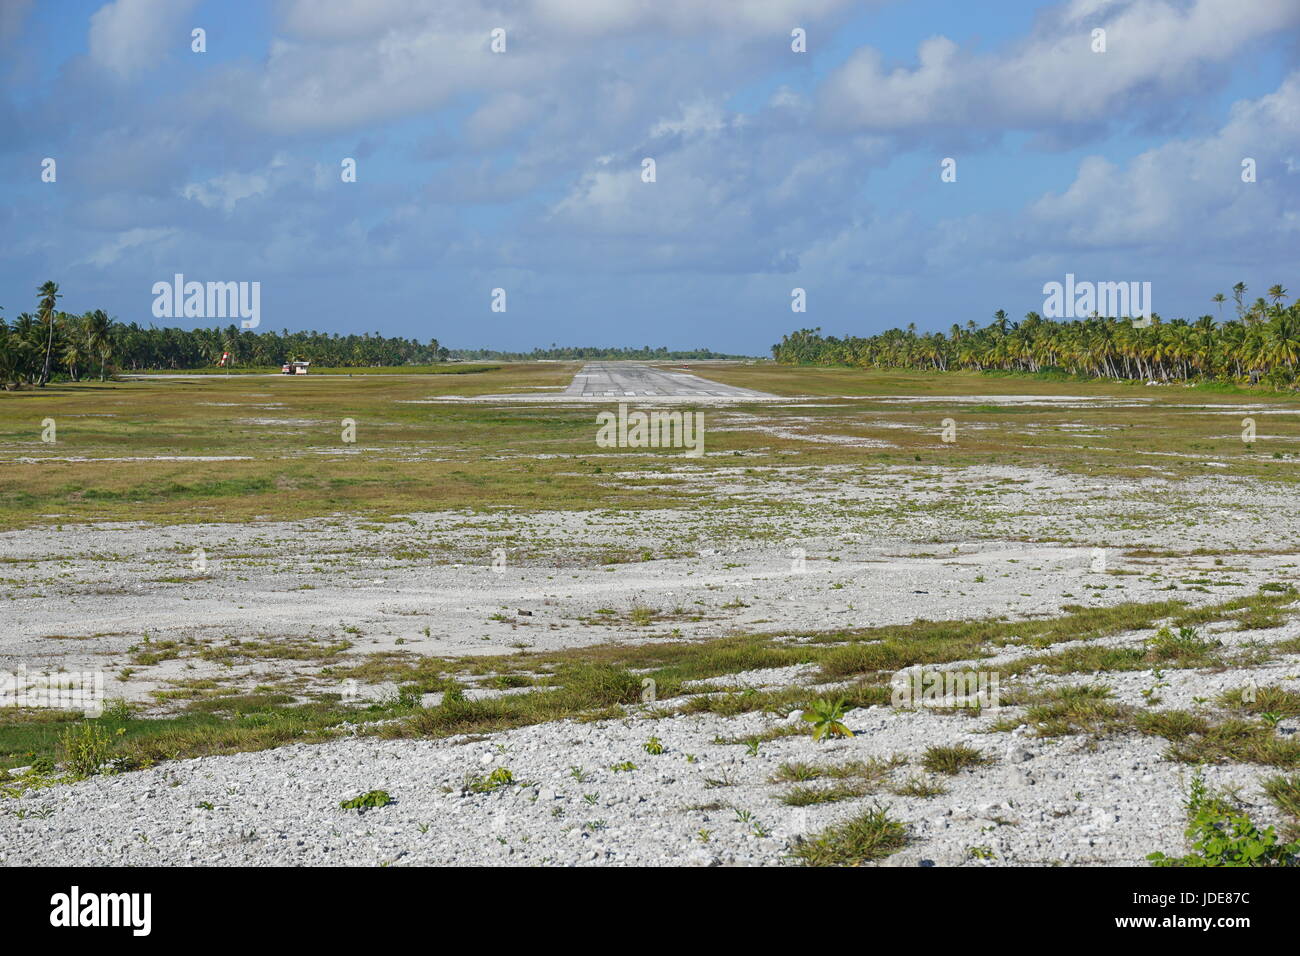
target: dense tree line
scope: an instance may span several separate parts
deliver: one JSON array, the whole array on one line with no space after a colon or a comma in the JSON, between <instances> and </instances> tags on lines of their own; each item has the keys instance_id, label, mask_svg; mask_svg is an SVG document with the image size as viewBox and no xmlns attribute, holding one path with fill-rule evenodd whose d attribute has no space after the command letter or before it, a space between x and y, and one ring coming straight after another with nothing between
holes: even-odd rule
<instances>
[{"instance_id":1,"label":"dense tree line","mask_svg":"<svg viewBox=\"0 0 1300 956\"><path fill-rule=\"evenodd\" d=\"M23 383L43 386L54 376L65 376L75 381L90 376L106 377L114 368L116 326L105 312L97 309L77 316L57 310L57 302L61 295L55 282L45 282L38 291L38 303L35 315L24 311L11 323L0 315L0 386L7 387Z\"/></svg>"},{"instance_id":2,"label":"dense tree line","mask_svg":"<svg viewBox=\"0 0 1300 956\"><path fill-rule=\"evenodd\" d=\"M45 282L38 291L35 313L23 312L10 321L0 314L0 386L27 385L41 386L56 377L75 381L92 376L102 379L116 371L185 370L215 367L227 352L231 366L275 367L298 358L323 367L369 367L431 364L448 360L451 353L434 338L425 344L413 339L383 337L379 334L343 335L314 332L259 332L232 325L222 329L141 328L137 323L117 324L101 309L78 315L60 311L56 306L61 295L57 283Z\"/></svg>"},{"instance_id":3,"label":"dense tree line","mask_svg":"<svg viewBox=\"0 0 1300 956\"><path fill-rule=\"evenodd\" d=\"M29 385L42 386L55 377L76 381L92 375L102 379L116 371L158 371L203 369L217 366L227 352L230 366L275 367L293 360L307 360L319 367L371 367L433 364L451 359L524 361L546 359L575 360L623 359L660 360L735 358L705 349L672 352L665 348L556 347L522 352L444 348L435 338L423 343L415 339L389 338L376 333L342 335L310 331L248 331L237 326L189 330L117 323L99 309L79 316L58 310L59 286L51 281L39 287L35 313L23 312L10 322L0 315L0 386Z\"/></svg>"},{"instance_id":4,"label":"dense tree line","mask_svg":"<svg viewBox=\"0 0 1300 956\"><path fill-rule=\"evenodd\" d=\"M1225 321L1208 314L1191 321L1176 319L1166 322L1154 314L1146 327L1135 326L1132 319L1094 316L1070 321L1049 320L1032 311L1017 324L999 309L990 324L980 328L974 321L952 326L949 332L917 333L914 324L867 337L822 336L819 329L802 329L787 335L771 350L778 363L886 368L992 370L1033 372L1058 371L1099 378L1157 382L1209 380L1260 382L1276 387L1294 387L1300 380L1300 302L1285 305L1289 293L1277 284L1249 305L1245 300L1246 286L1240 282L1231 290L1237 315ZM1221 292L1211 299L1220 309L1227 299Z\"/></svg>"}]
</instances>

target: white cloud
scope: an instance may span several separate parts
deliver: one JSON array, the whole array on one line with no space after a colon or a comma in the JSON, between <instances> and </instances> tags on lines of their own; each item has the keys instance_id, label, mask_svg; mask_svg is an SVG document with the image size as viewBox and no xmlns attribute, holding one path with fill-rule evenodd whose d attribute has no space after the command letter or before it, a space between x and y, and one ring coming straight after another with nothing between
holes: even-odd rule
<instances>
[{"instance_id":1,"label":"white cloud","mask_svg":"<svg viewBox=\"0 0 1300 956\"><path fill-rule=\"evenodd\" d=\"M219 207L229 213L240 200L265 194L269 184L268 174L229 172L205 181L188 184L180 191L184 198L193 200L207 208Z\"/></svg>"},{"instance_id":2,"label":"white cloud","mask_svg":"<svg viewBox=\"0 0 1300 956\"><path fill-rule=\"evenodd\" d=\"M582 102L592 88L632 81L642 102L649 101L656 85L663 94L692 77L698 85L716 89L733 66L711 48L748 49L750 63L766 65L788 45L790 29L797 24L813 30L836 14L864 4L850 0L733 0L727 3L702 3L697 0L289 0L280 7L282 35L275 43L263 71L244 75L247 102L259 104L260 124L275 130L334 129L416 114L441 107L462 94L497 97L480 119L486 139L494 136L492 113L510 106L501 94L553 93L557 100ZM637 55L633 65L621 59L613 43L624 37L653 40L655 45ZM494 55L489 49L490 32L498 26L507 30L507 53ZM744 73L733 73L726 81L744 82Z\"/></svg>"},{"instance_id":3,"label":"white cloud","mask_svg":"<svg viewBox=\"0 0 1300 956\"><path fill-rule=\"evenodd\" d=\"M1227 122L1216 134L1201 138L1174 140L1144 152L1121 167L1095 155L1081 162L1075 181L1061 193L1044 196L1029 209L1030 221L1058 240L1096 247L1141 243L1168 245L1193 234L1214 242L1234 240L1276 242L1280 234L1294 233L1300 224L1300 191L1289 181L1288 159L1300 146L1300 72L1291 74L1274 93L1235 105ZM1257 162L1257 182L1242 182L1242 159L1249 157Z\"/></svg>"},{"instance_id":4,"label":"white cloud","mask_svg":"<svg viewBox=\"0 0 1300 956\"><path fill-rule=\"evenodd\" d=\"M475 26L482 32L500 25L523 35L544 34L589 38L633 31L656 30L684 34L715 30L737 31L752 35L774 31L785 37L792 27L811 23L855 5L854 0L733 0L723 3L706 3L695 0L480 0L288 0L282 7L282 24L295 35L316 39L337 40L369 39L392 31L407 31L439 25Z\"/></svg>"},{"instance_id":5,"label":"white cloud","mask_svg":"<svg viewBox=\"0 0 1300 956\"><path fill-rule=\"evenodd\" d=\"M171 228L134 228L121 233L109 242L102 245L78 264L87 263L101 268L105 268L117 262L123 253L129 249L158 242L163 239L176 234L178 230Z\"/></svg>"},{"instance_id":6,"label":"white cloud","mask_svg":"<svg viewBox=\"0 0 1300 956\"><path fill-rule=\"evenodd\" d=\"M1180 5L1163 0L1075 0L1045 15L1038 29L1015 48L993 56L964 52L944 36L930 37L919 46L917 66L888 71L876 50L859 49L827 82L822 92L823 113L831 123L890 130L942 125L948 129L1044 128L1061 124L1103 122L1121 113L1130 99L1179 96L1197 91L1206 68L1231 62L1251 43L1300 23L1300 4L1293 0L1191 0ZM1106 29L1107 52L1092 52L1090 31L1096 26Z\"/></svg>"},{"instance_id":7,"label":"white cloud","mask_svg":"<svg viewBox=\"0 0 1300 956\"><path fill-rule=\"evenodd\" d=\"M181 26L185 18L195 5L196 0L112 0L94 13L90 19L88 42L91 59L123 79L133 77L157 65L169 50L189 50L190 36Z\"/></svg>"}]
</instances>

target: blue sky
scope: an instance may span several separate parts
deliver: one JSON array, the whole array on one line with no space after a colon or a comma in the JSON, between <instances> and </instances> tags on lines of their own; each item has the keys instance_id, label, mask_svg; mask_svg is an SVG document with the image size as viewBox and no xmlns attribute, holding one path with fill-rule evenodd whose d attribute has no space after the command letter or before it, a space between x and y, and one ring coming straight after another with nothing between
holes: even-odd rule
<instances>
[{"instance_id":1,"label":"blue sky","mask_svg":"<svg viewBox=\"0 0 1300 956\"><path fill-rule=\"evenodd\" d=\"M34 307L40 281L60 281L67 311L104 307L121 321L194 326L223 321L153 319L151 286L179 272L194 280L261 282L262 327L399 334L461 347L522 348L560 344L704 346L759 355L793 327L863 335L912 321L923 330L1043 309L1042 285L1070 273L1097 281L1151 281L1155 310L1167 317L1216 314L1210 296L1244 280L1255 296L1276 282L1300 292L1300 3L1295 0L1003 0L993 5L954 0L283 0L276 2L1 0L0 18L0 303L7 318ZM808 312L791 313L792 288L806 289ZM192 28L207 30L207 53L190 51ZM357 183L340 181L343 157L357 160ZM806 29L808 53L791 51L792 28ZM957 160L957 182L940 181L943 158ZM506 289L507 312L490 311L492 289ZM57 160L57 182L41 182L43 158ZM506 29L506 53L489 49L494 27ZM656 159L656 182L641 182L642 158ZM1240 162L1255 159L1258 181L1242 183ZM1106 30L1106 52L1091 50L1094 29Z\"/></svg>"}]
</instances>

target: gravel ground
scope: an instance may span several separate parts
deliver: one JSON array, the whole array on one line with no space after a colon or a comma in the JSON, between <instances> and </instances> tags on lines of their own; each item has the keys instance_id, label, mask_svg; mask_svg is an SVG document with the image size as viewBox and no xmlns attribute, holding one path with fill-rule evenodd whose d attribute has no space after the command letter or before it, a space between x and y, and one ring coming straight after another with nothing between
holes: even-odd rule
<instances>
[{"instance_id":1,"label":"gravel ground","mask_svg":"<svg viewBox=\"0 0 1300 956\"><path fill-rule=\"evenodd\" d=\"M184 680L212 678L234 688L289 682L300 692L337 688L320 668L383 650L433 654L498 654L667 638L704 640L741 630L779 633L938 619L1051 614L1066 606L1177 599L1200 605L1254 592L1265 582L1294 582L1299 518L1284 488L1238 480L1102 482L1035 469L983 467L954 475L927 469L719 469L701 478L718 506L690 511L516 514L427 513L383 525L340 518L291 524L73 527L0 535L0 668L104 668L110 692L160 708L150 695ZM1187 766L1164 759L1165 741L1150 737L1040 739L1025 728L985 732L1014 709L975 716L872 707L849 714L853 739L819 744L805 736L776 738L757 749L715 741L758 734L798 715L686 716L540 725L473 739L387 741L366 735L257 753L172 762L147 770L36 790L0 802L0 863L17 866L63 864L511 864L776 865L788 863L800 840L879 801L908 826L910 843L882 865L1137 864L1151 851L1181 852ZM1146 692L1163 679L1160 707L1191 708L1253 678L1261 687L1296 679L1300 660L1294 653L1252 669L1097 674L1121 703L1146 708ZM791 785L770 782L783 761L841 762L898 754L908 759L875 794L800 809L779 802ZM948 792L929 798L899 796L890 789L914 775L925 747L965 742L986 752L992 762L942 779ZM348 640L341 658L204 661L196 650L250 639L281 645ZM1206 771L1215 786L1237 786L1259 820L1278 822L1258 787L1271 768L1226 764ZM193 652L147 665L131 664L145 633L153 643L187 640ZM725 683L780 687L809 680L805 670L789 669L727 677ZM395 803L363 812L340 810L338 802L376 788L390 791ZM1228 644L1295 638L1300 628L1292 623L1266 631L1220 633ZM515 782L485 794L465 789L466 780L505 767ZM653 757L641 747L654 734L666 752ZM649 624L628 617L639 606L656 612ZM1136 643L1149 635L1128 633L1105 643ZM204 548L206 568L192 569L193 549ZM1094 547L1105 550L1106 569L1096 568ZM497 547L508 556L502 568L491 566Z\"/></svg>"},{"instance_id":2,"label":"gravel ground","mask_svg":"<svg viewBox=\"0 0 1300 956\"><path fill-rule=\"evenodd\" d=\"M954 475L932 470L772 469L753 476L727 467L702 478L725 504L696 510L495 514L432 512L385 524L343 518L243 525L103 525L0 534L0 600L7 611L0 639L0 670L105 670L110 694L145 703L177 682L212 679L245 688L288 681L299 691L339 689L321 668L384 652L445 655L488 655L670 637L707 640L743 629L800 631L988 616L1057 613L1063 607L1179 598L1198 604L1253 592L1264 581L1293 579L1300 519L1284 488L1221 479L1175 485L1157 480L1104 483L1035 469L981 467ZM205 659L200 651L245 641L284 646L294 652ZM1215 568L1212 557L1194 551L1259 550L1227 559L1240 574L1219 574L1212 588L1193 583ZM146 635L153 646L176 642L176 655L144 666L137 658ZM1184 557L1128 554L1134 548L1184 552ZM629 617L633 608L649 608L655 618L644 625ZM1094 548L1104 549L1108 574L1094 570ZM322 655L312 651L346 643L345 652ZM376 685L361 692L376 697L392 689Z\"/></svg>"},{"instance_id":3,"label":"gravel ground","mask_svg":"<svg viewBox=\"0 0 1300 956\"><path fill-rule=\"evenodd\" d=\"M0 815L0 861L6 865L383 865L472 864L783 865L800 840L877 802L908 826L909 844L882 865L1139 865L1153 850L1182 853L1182 804L1190 769L1161 758L1166 743L1158 738L1037 738L1025 728L989 733L992 722L1021 711L1003 707L976 717L873 706L847 714L854 738L818 744L806 736L776 738L752 753L743 745L717 743L715 739L759 733L799 716L646 716L592 723L559 722L495 734L488 739L388 740L361 737L257 753L179 761L146 770L29 792ZM770 782L782 762L838 763L897 754L909 759L891 775L896 783L918 774L941 781L949 791L937 797L901 797L885 791L839 803L800 808L778 802L791 785ZM1263 667L1220 674L1168 671L1161 707L1184 707L1253 679L1262 686L1300 675L1300 657ZM1265 768L1231 765L1209 768L1206 779L1214 786L1237 786L1258 820L1278 822L1257 787ZM991 761L951 776L923 774L917 763L926 746L973 745ZM1148 672L1104 675L1119 702L1141 705ZM341 810L338 802L377 788L389 791L394 803L367 811ZM464 784L507 767L516 783L484 794L467 791ZM1293 626L1268 632L1223 634L1228 641L1295 637ZM642 748L652 735L662 740L664 752L653 757ZM792 680L795 675L757 672L751 681ZM1294 734L1297 721L1288 721L1279 732ZM627 760L635 770L613 771Z\"/></svg>"}]
</instances>

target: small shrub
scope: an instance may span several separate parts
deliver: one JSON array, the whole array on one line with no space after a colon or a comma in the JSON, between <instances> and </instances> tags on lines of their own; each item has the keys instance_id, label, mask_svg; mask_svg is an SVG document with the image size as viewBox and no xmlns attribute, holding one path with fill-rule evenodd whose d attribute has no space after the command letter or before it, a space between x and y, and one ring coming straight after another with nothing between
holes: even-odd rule
<instances>
[{"instance_id":1,"label":"small shrub","mask_svg":"<svg viewBox=\"0 0 1300 956\"><path fill-rule=\"evenodd\" d=\"M842 720L846 704L842 698L833 702L826 699L820 699L810 704L802 719L813 724L813 739L818 740L855 736Z\"/></svg>"},{"instance_id":2,"label":"small shrub","mask_svg":"<svg viewBox=\"0 0 1300 956\"><path fill-rule=\"evenodd\" d=\"M357 810L363 812L367 809L384 807L394 801L386 790L373 790L340 802L340 807L345 810Z\"/></svg>"},{"instance_id":3,"label":"small shrub","mask_svg":"<svg viewBox=\"0 0 1300 956\"><path fill-rule=\"evenodd\" d=\"M475 793L486 793L515 783L514 775L508 768L498 767L489 774L482 777L472 777L466 782L465 789Z\"/></svg>"},{"instance_id":4,"label":"small shrub","mask_svg":"<svg viewBox=\"0 0 1300 956\"><path fill-rule=\"evenodd\" d=\"M62 735L61 744L65 755L64 762L67 769L76 776L89 776L95 774L109 760L111 751L110 736L100 726L89 721L85 721L76 728L67 728Z\"/></svg>"},{"instance_id":5,"label":"small shrub","mask_svg":"<svg viewBox=\"0 0 1300 956\"><path fill-rule=\"evenodd\" d=\"M1191 782L1185 806L1189 822L1184 835L1194 852L1182 857L1169 857L1159 851L1146 857L1154 866L1221 867L1271 866L1300 866L1300 842L1280 843L1272 826L1259 829L1248 815L1223 795L1211 793L1199 771Z\"/></svg>"}]
</instances>

